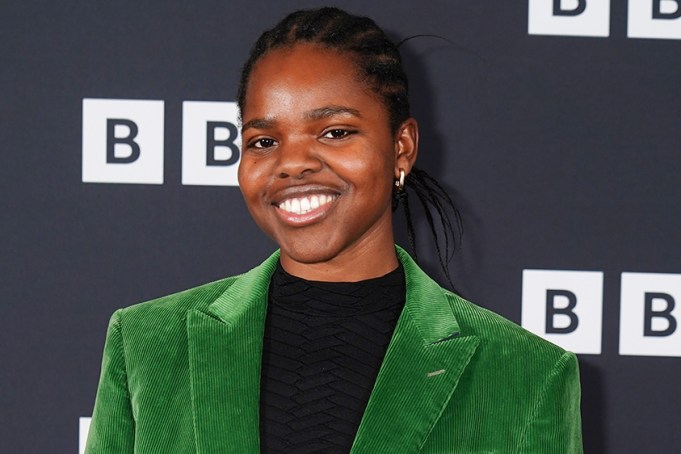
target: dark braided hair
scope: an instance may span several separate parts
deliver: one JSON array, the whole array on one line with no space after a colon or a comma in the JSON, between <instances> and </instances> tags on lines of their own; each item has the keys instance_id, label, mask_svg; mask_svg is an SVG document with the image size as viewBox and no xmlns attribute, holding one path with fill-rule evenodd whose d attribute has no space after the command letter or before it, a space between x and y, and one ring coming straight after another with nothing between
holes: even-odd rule
<instances>
[{"instance_id":1,"label":"dark braided hair","mask_svg":"<svg viewBox=\"0 0 681 454\"><path fill-rule=\"evenodd\" d=\"M371 18L355 16L336 8L327 7L315 10L302 10L291 13L272 29L264 32L256 42L242 70L237 99L240 110L244 107L248 81L254 64L269 51L277 48L288 47L301 42L313 43L352 55L359 70L360 79L371 87L373 91L381 97L387 107L392 133L396 132L401 123L409 117L408 86L407 77L403 70L399 50Z\"/></svg>"},{"instance_id":2,"label":"dark braided hair","mask_svg":"<svg viewBox=\"0 0 681 454\"><path fill-rule=\"evenodd\" d=\"M393 43L373 20L367 17L355 16L337 8L327 7L318 9L296 11L287 16L273 28L263 33L256 42L242 70L237 99L239 108L242 113L246 101L247 87L252 70L257 61L272 50L293 46L298 43L311 43L351 55L357 67L360 80L365 83L381 98L389 113L389 124L392 134L396 133L402 123L410 117L408 94L408 80L403 68L398 46ZM413 168L405 180L405 187L401 190L396 189L393 194L393 212L401 203L404 208L407 226L407 233L414 258L418 260L414 230L406 189L412 189L424 210L434 240L440 265L451 285L447 264L459 243L462 232L462 219L450 197L438 182L421 169ZM434 214L441 220L438 224L435 220ZM450 218L449 212L453 213L454 221Z\"/></svg>"}]
</instances>

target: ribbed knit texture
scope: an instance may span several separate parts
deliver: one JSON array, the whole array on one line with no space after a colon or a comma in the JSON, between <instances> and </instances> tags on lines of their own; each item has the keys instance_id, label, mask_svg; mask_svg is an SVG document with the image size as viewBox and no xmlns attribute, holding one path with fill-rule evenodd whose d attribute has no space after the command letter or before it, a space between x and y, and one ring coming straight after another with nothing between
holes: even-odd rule
<instances>
[{"instance_id":1,"label":"ribbed knit texture","mask_svg":"<svg viewBox=\"0 0 681 454\"><path fill-rule=\"evenodd\" d=\"M404 273L401 266L384 277L349 283L307 281L290 275L279 265L272 278L269 291L269 301L265 328L261 385L261 450L265 453L345 453L349 452L396 323L404 303L405 289Z\"/></svg>"}]
</instances>

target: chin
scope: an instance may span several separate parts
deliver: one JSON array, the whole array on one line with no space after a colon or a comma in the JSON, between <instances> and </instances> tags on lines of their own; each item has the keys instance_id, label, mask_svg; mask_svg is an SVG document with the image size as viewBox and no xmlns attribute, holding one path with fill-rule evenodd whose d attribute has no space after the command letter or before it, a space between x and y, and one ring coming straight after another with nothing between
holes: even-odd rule
<instances>
[{"instance_id":1,"label":"chin","mask_svg":"<svg viewBox=\"0 0 681 454\"><path fill-rule=\"evenodd\" d=\"M309 234L297 236L288 234L278 242L276 237L275 239L281 250L281 254L296 262L303 264L317 264L332 261L342 253L344 248L344 243L341 239L334 235L311 235Z\"/></svg>"},{"instance_id":2,"label":"chin","mask_svg":"<svg viewBox=\"0 0 681 454\"><path fill-rule=\"evenodd\" d=\"M339 251L329 247L327 244L322 248L311 245L307 245L304 247L292 247L285 245L281 245L281 253L296 262L304 264L316 264L330 261L338 255Z\"/></svg>"}]
</instances>

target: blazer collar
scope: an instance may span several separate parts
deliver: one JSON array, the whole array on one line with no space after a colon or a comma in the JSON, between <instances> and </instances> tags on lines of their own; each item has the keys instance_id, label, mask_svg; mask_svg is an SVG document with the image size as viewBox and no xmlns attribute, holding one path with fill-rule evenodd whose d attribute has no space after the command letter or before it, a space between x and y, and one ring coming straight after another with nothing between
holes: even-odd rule
<instances>
[{"instance_id":1,"label":"blazer collar","mask_svg":"<svg viewBox=\"0 0 681 454\"><path fill-rule=\"evenodd\" d=\"M279 256L277 251L262 264L248 272L235 278L231 284L205 311L197 310L190 311L187 316L187 330L191 391L197 453L259 453L259 403L262 342L267 303L267 290Z\"/></svg>"},{"instance_id":2,"label":"blazer collar","mask_svg":"<svg viewBox=\"0 0 681 454\"><path fill-rule=\"evenodd\" d=\"M445 291L421 270L405 251L396 246L397 255L405 270L407 292L405 307L399 319L353 444L351 453L400 452L417 452L423 445L455 389L478 344L478 338L462 333ZM269 283L280 254L276 252L259 266L240 276L204 311L194 310L187 317L192 403L198 452L259 453L259 396L262 343Z\"/></svg>"},{"instance_id":3,"label":"blazer collar","mask_svg":"<svg viewBox=\"0 0 681 454\"><path fill-rule=\"evenodd\" d=\"M445 290L427 275L416 263L409 254L400 247L396 247L397 255L405 270L406 285L407 291L405 309L416 327L425 345L427 345L460 335L460 326L445 296Z\"/></svg>"},{"instance_id":4,"label":"blazer collar","mask_svg":"<svg viewBox=\"0 0 681 454\"><path fill-rule=\"evenodd\" d=\"M479 343L479 338L462 332L445 290L424 273L404 250L397 248L398 257L405 270L407 292L405 307L399 319L371 395L352 448L351 453L399 452L404 453L414 453L420 451L455 390ZM451 293L449 298L459 298Z\"/></svg>"}]
</instances>

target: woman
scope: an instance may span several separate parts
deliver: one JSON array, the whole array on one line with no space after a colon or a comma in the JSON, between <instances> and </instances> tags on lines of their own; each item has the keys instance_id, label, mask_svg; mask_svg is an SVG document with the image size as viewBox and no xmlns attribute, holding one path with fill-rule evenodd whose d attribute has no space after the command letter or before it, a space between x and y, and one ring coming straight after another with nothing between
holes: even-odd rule
<instances>
[{"instance_id":1,"label":"woman","mask_svg":"<svg viewBox=\"0 0 681 454\"><path fill-rule=\"evenodd\" d=\"M100 382L86 453L274 452L581 453L578 370L575 356L436 285L393 240L392 197L412 181L418 146L418 125L409 115L406 81L397 49L372 21L332 8L292 13L258 40L243 70L238 102L241 110L243 150L238 179L248 208L258 225L279 244L280 250L255 269L243 274L115 312L109 327Z\"/></svg>"}]
</instances>

